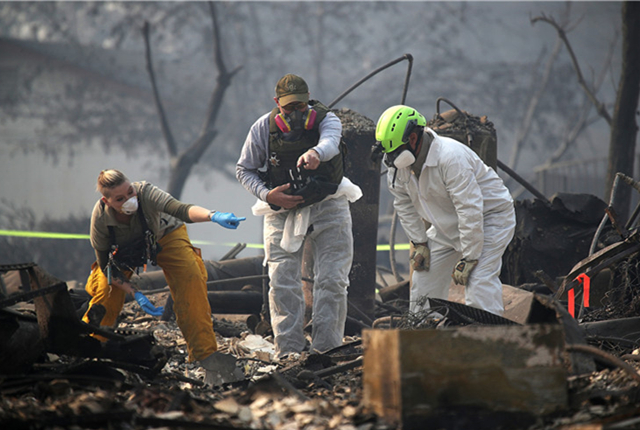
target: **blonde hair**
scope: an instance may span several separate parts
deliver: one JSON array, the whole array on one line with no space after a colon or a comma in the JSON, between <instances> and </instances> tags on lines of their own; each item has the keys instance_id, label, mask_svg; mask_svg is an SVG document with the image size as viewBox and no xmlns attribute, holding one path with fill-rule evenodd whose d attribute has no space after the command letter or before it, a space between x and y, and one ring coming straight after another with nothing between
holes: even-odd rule
<instances>
[{"instance_id":1,"label":"blonde hair","mask_svg":"<svg viewBox=\"0 0 640 430\"><path fill-rule=\"evenodd\" d=\"M109 197L109 191L114 188L120 185L129 180L125 174L115 169L108 169L101 171L98 177L96 190L106 197Z\"/></svg>"}]
</instances>

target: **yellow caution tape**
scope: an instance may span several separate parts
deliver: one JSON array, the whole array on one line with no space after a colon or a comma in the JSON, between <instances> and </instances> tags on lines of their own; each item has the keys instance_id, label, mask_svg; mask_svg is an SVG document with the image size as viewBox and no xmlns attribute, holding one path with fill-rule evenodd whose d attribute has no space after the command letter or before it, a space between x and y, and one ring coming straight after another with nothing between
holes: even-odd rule
<instances>
[{"instance_id":1,"label":"yellow caution tape","mask_svg":"<svg viewBox=\"0 0 640 430\"><path fill-rule=\"evenodd\" d=\"M404 250L409 250L410 248L410 244L408 243L403 243L399 244L394 244L394 249L399 251ZM390 251L391 249L391 245L389 244L380 244L376 246L377 251Z\"/></svg>"},{"instance_id":2,"label":"yellow caution tape","mask_svg":"<svg viewBox=\"0 0 640 430\"><path fill-rule=\"evenodd\" d=\"M43 232L17 231L19 230L0 230L0 236L4 236L25 237L30 238L53 239L88 239L91 237L86 234L57 233Z\"/></svg>"},{"instance_id":3,"label":"yellow caution tape","mask_svg":"<svg viewBox=\"0 0 640 430\"><path fill-rule=\"evenodd\" d=\"M82 239L86 240L91 237L87 234L59 233L36 231L4 230L0 230L0 236L8 236L41 239ZM238 243L220 243L208 241L196 240L190 241L195 245L202 245L235 247ZM401 244L395 244L393 249L400 251L405 250L409 250L409 243L403 243ZM263 249L263 244L259 243L247 243L245 247L252 249ZM390 251L391 248L389 244L380 244L375 248L379 251Z\"/></svg>"}]
</instances>

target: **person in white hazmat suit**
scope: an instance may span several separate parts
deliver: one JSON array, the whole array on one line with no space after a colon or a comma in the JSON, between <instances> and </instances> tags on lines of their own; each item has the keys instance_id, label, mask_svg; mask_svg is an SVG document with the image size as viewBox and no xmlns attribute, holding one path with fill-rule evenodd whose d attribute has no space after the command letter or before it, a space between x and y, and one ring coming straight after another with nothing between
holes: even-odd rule
<instances>
[{"instance_id":1,"label":"person in white hazmat suit","mask_svg":"<svg viewBox=\"0 0 640 430\"><path fill-rule=\"evenodd\" d=\"M388 184L400 222L413 247L410 257L413 270L410 298L412 311L420 310L415 303L421 297L448 299L451 278L458 285L465 285L465 304L501 316L504 311L500 275L503 254L514 234L516 222L513 200L508 190L494 170L485 164L476 153L467 146L453 139L437 135L433 130L427 127L425 117L409 106L397 105L385 110L377 122L376 139L382 147L388 169Z\"/></svg>"},{"instance_id":2,"label":"person in white hazmat suit","mask_svg":"<svg viewBox=\"0 0 640 430\"><path fill-rule=\"evenodd\" d=\"M292 353L300 353L308 347L303 331L305 303L302 289L301 266L304 240L311 241L314 263L311 352L323 352L342 344L347 314L347 291L353 256L352 222L349 203L358 199L362 194L360 189L343 176L343 155L340 148L342 126L338 117L319 102L309 99L309 90L305 81L299 76L288 74L279 80L276 86L275 108L262 116L253 124L246 139L236 167L236 177L244 187L259 199L252 209L253 215L264 215L264 237L265 259L269 275L269 306L277 359L282 358Z\"/></svg>"}]
</instances>

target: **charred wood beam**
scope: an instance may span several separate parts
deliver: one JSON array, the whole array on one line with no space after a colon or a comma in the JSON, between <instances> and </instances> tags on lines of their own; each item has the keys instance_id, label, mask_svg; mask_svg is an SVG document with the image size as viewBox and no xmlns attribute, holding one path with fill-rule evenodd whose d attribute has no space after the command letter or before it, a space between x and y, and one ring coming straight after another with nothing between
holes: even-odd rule
<instances>
[{"instance_id":1,"label":"charred wood beam","mask_svg":"<svg viewBox=\"0 0 640 430\"><path fill-rule=\"evenodd\" d=\"M617 337L606 336L594 335L590 335L592 336L587 335L586 338L589 342L594 343L598 342L598 343L611 345L612 344L616 344L616 346L621 347L632 349L636 348L638 344L636 341L628 339Z\"/></svg>"},{"instance_id":2,"label":"charred wood beam","mask_svg":"<svg viewBox=\"0 0 640 430\"><path fill-rule=\"evenodd\" d=\"M546 287L554 293L558 292L558 287L551 277L542 270L537 270L534 274L540 281L544 283Z\"/></svg>"},{"instance_id":3,"label":"charred wood beam","mask_svg":"<svg viewBox=\"0 0 640 430\"><path fill-rule=\"evenodd\" d=\"M316 376L322 378L333 375L337 373L341 373L362 366L363 361L362 357L356 359L349 362L338 365L324 369L314 372Z\"/></svg>"},{"instance_id":4,"label":"charred wood beam","mask_svg":"<svg viewBox=\"0 0 640 430\"><path fill-rule=\"evenodd\" d=\"M66 283L60 282L48 287L13 296L7 299L0 301L0 309L11 306L18 303L23 302L29 301L35 298L67 289Z\"/></svg>"},{"instance_id":5,"label":"charred wood beam","mask_svg":"<svg viewBox=\"0 0 640 430\"><path fill-rule=\"evenodd\" d=\"M211 309L212 314L253 314L258 315L262 309L263 298L261 293L248 291L209 291L207 295ZM173 299L170 295L167 300L162 318L164 322L172 319L176 316L173 310Z\"/></svg>"},{"instance_id":6,"label":"charred wood beam","mask_svg":"<svg viewBox=\"0 0 640 430\"><path fill-rule=\"evenodd\" d=\"M249 281L254 281L258 280L269 279L269 275L252 275L250 276L244 276L226 279L223 279L211 281L207 281L207 286L227 286L242 283L242 287Z\"/></svg>"},{"instance_id":7,"label":"charred wood beam","mask_svg":"<svg viewBox=\"0 0 640 430\"><path fill-rule=\"evenodd\" d=\"M249 276L243 276L225 279L220 279L212 281L207 281L207 287L217 287L213 290L220 290L224 291L229 290L238 290L252 281L267 279L268 281L268 275L251 275ZM170 291L169 287L165 287L163 288L148 290L144 290L145 295L152 295Z\"/></svg>"},{"instance_id":8,"label":"charred wood beam","mask_svg":"<svg viewBox=\"0 0 640 430\"><path fill-rule=\"evenodd\" d=\"M401 315L405 313L406 312L406 308L408 308L408 299L405 301L407 302L407 306L406 307L402 308L396 306L388 303L383 303L377 302L376 305L380 308L387 312L392 313L397 315Z\"/></svg>"},{"instance_id":9,"label":"charred wood beam","mask_svg":"<svg viewBox=\"0 0 640 430\"><path fill-rule=\"evenodd\" d=\"M565 346L568 352L581 352L590 354L610 364L620 368L632 377L636 382L640 382L640 376L634 367L614 356L602 350L592 346L586 345L573 344Z\"/></svg>"},{"instance_id":10,"label":"charred wood beam","mask_svg":"<svg viewBox=\"0 0 640 430\"><path fill-rule=\"evenodd\" d=\"M250 284L260 288L262 278L251 278L251 276L257 276L264 275L262 265L263 256L215 261L213 260L204 260L205 267L207 271L207 278L209 282L216 282L208 285L217 287L209 289L223 289L222 286L238 289L242 287L246 284ZM136 284L137 288L145 292L154 291L166 291L167 282L163 272L161 270L157 270L132 276L132 282ZM227 281L233 284L217 283L217 281ZM242 282L239 288L236 286Z\"/></svg>"},{"instance_id":11,"label":"charred wood beam","mask_svg":"<svg viewBox=\"0 0 640 430\"><path fill-rule=\"evenodd\" d=\"M408 279L397 283L381 289L379 292L379 294L383 302L385 302L396 299L402 299L409 300L409 296L410 280Z\"/></svg>"},{"instance_id":12,"label":"charred wood beam","mask_svg":"<svg viewBox=\"0 0 640 430\"><path fill-rule=\"evenodd\" d=\"M0 264L0 272L5 272L9 271L20 270L29 269L34 267L37 266L35 262L30 262L28 263L4 264Z\"/></svg>"},{"instance_id":13,"label":"charred wood beam","mask_svg":"<svg viewBox=\"0 0 640 430\"><path fill-rule=\"evenodd\" d=\"M6 396L24 391L26 389L32 389L34 385L41 382L50 383L54 381L63 379L79 387L93 386L97 386L105 388L120 388L123 381L118 379L100 375L80 374L73 374L62 372L56 372L54 373L26 374L16 374L12 375L6 374L1 375L3 381L0 390L1 395ZM124 379L123 375L119 375Z\"/></svg>"},{"instance_id":14,"label":"charred wood beam","mask_svg":"<svg viewBox=\"0 0 640 430\"><path fill-rule=\"evenodd\" d=\"M581 323L580 326L584 331L585 335L590 338L600 340L610 340L617 343L622 343L631 348L636 348L640 342L640 317L630 317L628 318L621 318L602 321L588 322Z\"/></svg>"}]
</instances>

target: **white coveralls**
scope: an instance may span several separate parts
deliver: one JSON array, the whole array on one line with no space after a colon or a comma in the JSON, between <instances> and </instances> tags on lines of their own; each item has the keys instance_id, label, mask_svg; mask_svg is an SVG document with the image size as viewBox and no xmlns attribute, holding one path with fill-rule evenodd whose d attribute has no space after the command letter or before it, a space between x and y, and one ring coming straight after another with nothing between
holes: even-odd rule
<instances>
[{"instance_id":1,"label":"white coveralls","mask_svg":"<svg viewBox=\"0 0 640 430\"><path fill-rule=\"evenodd\" d=\"M311 240L314 259L314 270L311 350L325 351L341 345L344 333L347 311L347 290L353 254L352 223L348 199L342 198L327 199L309 206L309 225L313 225L311 233L306 234L306 240ZM300 352L304 349L306 342L303 332L305 305L302 288L301 269L303 246L299 247L296 251L290 252L283 248L282 240L288 213L271 212L264 217L264 234L265 256L269 270L270 285L269 298L271 318L278 357L291 352Z\"/></svg>"},{"instance_id":2,"label":"white coveralls","mask_svg":"<svg viewBox=\"0 0 640 430\"><path fill-rule=\"evenodd\" d=\"M269 114L265 114L254 123L247 137L236 167L236 176L246 189L259 198L252 211L255 216L264 215L264 232L265 261L268 266L270 279L269 304L277 359L291 353L302 352L306 345L303 329L305 308L302 286L301 267L304 240L311 240L314 258L314 277L312 319L313 323L311 350L326 351L342 344L347 314L347 291L353 255L352 223L349 204L362 196L360 188L344 177L336 193L317 203L298 209L273 211L265 201L269 190L257 173L268 161ZM320 140L314 148L322 161L327 161L338 154L342 128L340 121L333 113L329 113L319 125Z\"/></svg>"},{"instance_id":3,"label":"white coveralls","mask_svg":"<svg viewBox=\"0 0 640 430\"><path fill-rule=\"evenodd\" d=\"M389 190L395 198L394 205L404 230L410 240L417 243L427 241L431 254L429 271L414 271L410 296L412 311L417 311L416 300L422 296L447 299L454 265L462 258L479 261L468 280L465 292L465 305L485 310L501 316L504 311L502 296L502 284L499 278L503 253L513 237L516 223L513 199L499 176L489 167L468 147L453 139L439 136L431 129L425 127L425 133L431 133L433 139L418 178L410 167L399 169L393 185L393 177L396 169L390 169L388 173ZM425 232L423 219L432 225Z\"/></svg>"}]
</instances>

